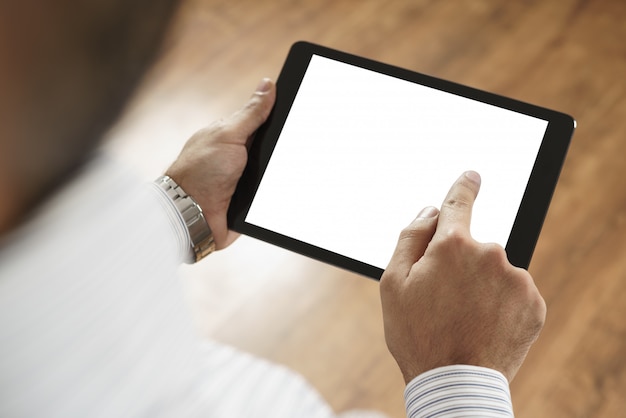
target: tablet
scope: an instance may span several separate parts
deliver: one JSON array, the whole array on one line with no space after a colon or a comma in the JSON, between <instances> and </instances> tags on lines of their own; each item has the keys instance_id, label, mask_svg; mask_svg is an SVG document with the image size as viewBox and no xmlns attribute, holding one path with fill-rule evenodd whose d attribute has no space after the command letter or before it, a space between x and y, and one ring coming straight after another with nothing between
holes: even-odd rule
<instances>
[{"instance_id":1,"label":"tablet","mask_svg":"<svg viewBox=\"0 0 626 418\"><path fill-rule=\"evenodd\" d=\"M501 243L512 265L528 268L575 126L575 120L566 114L306 42L299 42L292 46L278 79L276 104L268 120L258 131L250 149L248 164L238 185L229 210L229 225L235 231L378 280L392 257L400 231L426 206L440 206L453 182L467 169L481 173L482 185L473 210L471 232L476 241Z\"/></svg>"}]
</instances>

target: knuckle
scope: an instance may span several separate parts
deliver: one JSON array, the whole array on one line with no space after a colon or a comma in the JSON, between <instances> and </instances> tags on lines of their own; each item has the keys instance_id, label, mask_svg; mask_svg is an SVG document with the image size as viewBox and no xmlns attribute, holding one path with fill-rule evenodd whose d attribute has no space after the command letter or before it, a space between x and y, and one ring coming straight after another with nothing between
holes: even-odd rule
<instances>
[{"instance_id":1,"label":"knuckle","mask_svg":"<svg viewBox=\"0 0 626 418\"><path fill-rule=\"evenodd\" d=\"M254 95L245 104L240 110L240 114L246 118L249 118L255 122L260 123L264 120L264 116L262 110L262 99L259 95Z\"/></svg>"},{"instance_id":2,"label":"knuckle","mask_svg":"<svg viewBox=\"0 0 626 418\"><path fill-rule=\"evenodd\" d=\"M542 296L538 294L533 303L533 311L535 314L535 322L538 330L542 329L545 323L547 311L546 303Z\"/></svg>"},{"instance_id":3,"label":"knuckle","mask_svg":"<svg viewBox=\"0 0 626 418\"><path fill-rule=\"evenodd\" d=\"M379 285L379 289L382 299L388 299L392 298L398 293L398 282L397 278L398 274L391 269L387 269L381 277Z\"/></svg>"},{"instance_id":4,"label":"knuckle","mask_svg":"<svg viewBox=\"0 0 626 418\"><path fill-rule=\"evenodd\" d=\"M399 241L412 240L418 238L422 238L426 234L427 230L426 225L412 223L412 224L406 227L400 232Z\"/></svg>"},{"instance_id":5,"label":"knuckle","mask_svg":"<svg viewBox=\"0 0 626 418\"><path fill-rule=\"evenodd\" d=\"M446 198L442 206L451 209L455 211L462 210L466 210L472 207L472 201L457 195L453 195Z\"/></svg>"},{"instance_id":6,"label":"knuckle","mask_svg":"<svg viewBox=\"0 0 626 418\"><path fill-rule=\"evenodd\" d=\"M476 186L462 177L453 187L444 201L444 205L454 208L465 208L472 205L478 192Z\"/></svg>"},{"instance_id":7,"label":"knuckle","mask_svg":"<svg viewBox=\"0 0 626 418\"><path fill-rule=\"evenodd\" d=\"M467 194L467 198L468 197L473 200L476 196L480 187L474 182L469 180L466 176L462 176L456 184L458 191L463 194Z\"/></svg>"},{"instance_id":8,"label":"knuckle","mask_svg":"<svg viewBox=\"0 0 626 418\"><path fill-rule=\"evenodd\" d=\"M505 249L501 245L494 243L489 243L485 244L482 244L483 254L483 258L490 264L497 267L501 270L507 269L510 265Z\"/></svg>"},{"instance_id":9,"label":"knuckle","mask_svg":"<svg viewBox=\"0 0 626 418\"><path fill-rule=\"evenodd\" d=\"M415 238L415 237L420 235L420 231L416 228L412 226L408 226L410 227L406 227L400 232L399 241L409 240Z\"/></svg>"},{"instance_id":10,"label":"knuckle","mask_svg":"<svg viewBox=\"0 0 626 418\"><path fill-rule=\"evenodd\" d=\"M525 307L528 325L537 333L543 328L545 321L547 310L546 303L535 284L531 275L525 270L520 270L520 274L517 274L513 284L515 286L517 295L521 300L521 304Z\"/></svg>"},{"instance_id":11,"label":"knuckle","mask_svg":"<svg viewBox=\"0 0 626 418\"><path fill-rule=\"evenodd\" d=\"M257 94L253 94L250 98L245 104L244 107L245 109L256 110L263 101L263 96Z\"/></svg>"},{"instance_id":12,"label":"knuckle","mask_svg":"<svg viewBox=\"0 0 626 418\"><path fill-rule=\"evenodd\" d=\"M529 274L526 283L526 300L528 301L528 305L536 318L542 325L545 321L545 317L547 309L545 301L542 296Z\"/></svg>"},{"instance_id":13,"label":"knuckle","mask_svg":"<svg viewBox=\"0 0 626 418\"><path fill-rule=\"evenodd\" d=\"M459 226L454 225L447 228L441 235L438 246L457 250L464 247L467 247L473 244L473 241L465 229Z\"/></svg>"},{"instance_id":14,"label":"knuckle","mask_svg":"<svg viewBox=\"0 0 626 418\"><path fill-rule=\"evenodd\" d=\"M526 304L526 308L522 315L520 322L524 324L527 331L527 337L531 343L535 341L543 328L545 323L546 314L545 303L540 295L534 295L535 297L525 299Z\"/></svg>"},{"instance_id":15,"label":"knuckle","mask_svg":"<svg viewBox=\"0 0 626 418\"><path fill-rule=\"evenodd\" d=\"M386 270L385 270L380 279L380 283L379 284L381 292L384 292L389 290L394 287L392 286L393 278L392 280L393 273L388 269Z\"/></svg>"}]
</instances>

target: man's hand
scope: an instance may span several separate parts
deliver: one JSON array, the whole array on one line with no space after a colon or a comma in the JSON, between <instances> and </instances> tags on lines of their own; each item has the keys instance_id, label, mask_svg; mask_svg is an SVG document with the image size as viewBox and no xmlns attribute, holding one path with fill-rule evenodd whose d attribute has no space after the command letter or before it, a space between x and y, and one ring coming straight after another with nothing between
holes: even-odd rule
<instances>
[{"instance_id":1,"label":"man's hand","mask_svg":"<svg viewBox=\"0 0 626 418\"><path fill-rule=\"evenodd\" d=\"M178 158L166 172L188 194L198 202L213 233L217 249L223 249L232 243L238 235L227 227L227 213L233 193L247 163L248 150L253 134L267 118L275 102L275 85L269 79L263 79L245 106L227 119L218 121L193 135L185 145Z\"/></svg>"},{"instance_id":2,"label":"man's hand","mask_svg":"<svg viewBox=\"0 0 626 418\"><path fill-rule=\"evenodd\" d=\"M476 172L467 172L459 178L449 191L440 212L435 208L427 208L402 232L394 254L380 282L386 341L389 349L399 366L407 383L423 372L442 366L458 364L482 366L500 371L511 382L543 326L546 313L545 303L528 272L513 266L508 262L504 249L496 244L482 244L473 240L470 234L471 211L480 187L480 178Z\"/></svg>"}]
</instances>

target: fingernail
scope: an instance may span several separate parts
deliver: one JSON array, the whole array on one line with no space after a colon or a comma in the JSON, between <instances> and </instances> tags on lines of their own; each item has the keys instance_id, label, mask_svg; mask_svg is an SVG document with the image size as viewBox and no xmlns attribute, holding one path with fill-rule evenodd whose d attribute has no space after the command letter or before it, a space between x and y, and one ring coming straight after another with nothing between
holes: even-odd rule
<instances>
[{"instance_id":1,"label":"fingernail","mask_svg":"<svg viewBox=\"0 0 626 418\"><path fill-rule=\"evenodd\" d=\"M466 171L464 174L466 178L479 185L481 184L481 178L479 174L477 172L473 171Z\"/></svg>"},{"instance_id":2,"label":"fingernail","mask_svg":"<svg viewBox=\"0 0 626 418\"><path fill-rule=\"evenodd\" d=\"M269 91L271 87L271 80L268 78L263 78L258 85L256 89L257 94L258 93L265 93Z\"/></svg>"},{"instance_id":3,"label":"fingernail","mask_svg":"<svg viewBox=\"0 0 626 418\"><path fill-rule=\"evenodd\" d=\"M417 217L419 219L433 218L434 217L438 214L438 209L432 206L430 206L425 208L420 211Z\"/></svg>"}]
</instances>

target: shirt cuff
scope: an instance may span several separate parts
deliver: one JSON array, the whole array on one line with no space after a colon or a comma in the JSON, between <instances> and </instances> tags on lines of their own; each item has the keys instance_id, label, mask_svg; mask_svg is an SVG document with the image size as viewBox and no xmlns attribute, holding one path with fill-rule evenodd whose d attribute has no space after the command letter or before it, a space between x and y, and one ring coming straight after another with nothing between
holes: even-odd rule
<instances>
[{"instance_id":1,"label":"shirt cuff","mask_svg":"<svg viewBox=\"0 0 626 418\"><path fill-rule=\"evenodd\" d=\"M500 372L490 369L476 366L460 365L435 368L418 376L406 385L405 394L406 409L408 418L433 417L514 417L508 381Z\"/></svg>"},{"instance_id":2,"label":"shirt cuff","mask_svg":"<svg viewBox=\"0 0 626 418\"><path fill-rule=\"evenodd\" d=\"M160 186L153 182L154 183L149 183L155 197L167 216L174 235L177 242L178 254L178 260L188 263L193 263L195 260L193 251L193 247L189 231L181 214L173 201L169 198L167 194Z\"/></svg>"}]
</instances>

